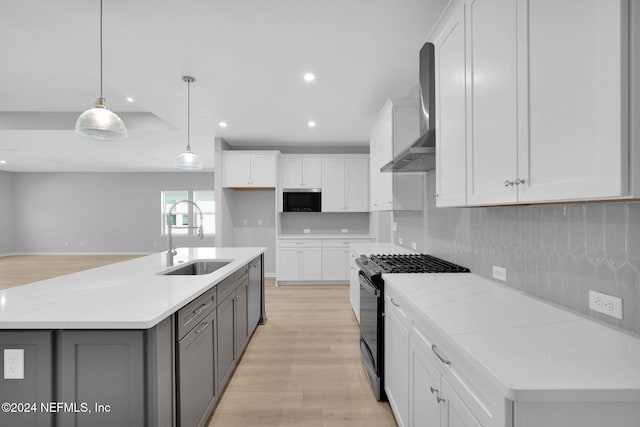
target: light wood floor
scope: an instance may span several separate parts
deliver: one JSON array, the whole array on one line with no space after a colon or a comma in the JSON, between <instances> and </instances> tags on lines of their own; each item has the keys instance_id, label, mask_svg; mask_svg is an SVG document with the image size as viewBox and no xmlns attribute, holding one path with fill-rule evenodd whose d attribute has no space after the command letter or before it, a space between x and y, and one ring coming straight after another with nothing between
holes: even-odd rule
<instances>
[{"instance_id":1,"label":"light wood floor","mask_svg":"<svg viewBox=\"0 0 640 427\"><path fill-rule=\"evenodd\" d=\"M397 427L388 403L376 402L360 360L358 341L359 329L350 306L348 286L274 286L274 279L266 279L266 306L268 321L266 325L258 327L249 344L209 423L209 427L262 427L289 426L312 427ZM0 289L19 285L129 259L136 256L88 255L22 256L0 257Z\"/></svg>"},{"instance_id":2,"label":"light wood floor","mask_svg":"<svg viewBox=\"0 0 640 427\"><path fill-rule=\"evenodd\" d=\"M132 259L142 255L18 255L10 256L0 257L0 290L72 273Z\"/></svg>"}]
</instances>

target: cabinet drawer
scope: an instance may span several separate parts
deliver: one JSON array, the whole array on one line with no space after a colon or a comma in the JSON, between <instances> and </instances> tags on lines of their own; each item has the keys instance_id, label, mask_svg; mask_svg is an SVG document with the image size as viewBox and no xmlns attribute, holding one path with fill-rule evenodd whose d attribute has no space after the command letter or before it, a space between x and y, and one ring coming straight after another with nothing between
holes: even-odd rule
<instances>
[{"instance_id":1,"label":"cabinet drawer","mask_svg":"<svg viewBox=\"0 0 640 427\"><path fill-rule=\"evenodd\" d=\"M408 330L411 328L412 322L406 311L407 305L396 293L392 291L387 291L390 289L385 287L385 313L387 316L393 314L402 325Z\"/></svg>"},{"instance_id":2,"label":"cabinet drawer","mask_svg":"<svg viewBox=\"0 0 640 427\"><path fill-rule=\"evenodd\" d=\"M316 247L322 247L322 240L306 240L302 241L292 240L278 240L278 247L283 248L293 248Z\"/></svg>"},{"instance_id":3,"label":"cabinet drawer","mask_svg":"<svg viewBox=\"0 0 640 427\"><path fill-rule=\"evenodd\" d=\"M178 339L182 339L188 332L211 312L216 306L216 288L214 287L203 294L178 311Z\"/></svg>"},{"instance_id":4,"label":"cabinet drawer","mask_svg":"<svg viewBox=\"0 0 640 427\"><path fill-rule=\"evenodd\" d=\"M236 288L244 282L248 280L248 266L244 266L230 276L225 279L216 286L217 290L217 297L219 302L223 301L236 290Z\"/></svg>"},{"instance_id":5,"label":"cabinet drawer","mask_svg":"<svg viewBox=\"0 0 640 427\"><path fill-rule=\"evenodd\" d=\"M508 426L511 418L511 405L493 384L478 374L479 368L472 365L469 360L462 355L454 351L453 346L439 335L434 334L422 324L413 323L410 333L410 340L413 345L420 348L433 364L440 371L443 378L454 392L455 396L459 398L473 415L484 427L497 426Z\"/></svg>"}]
</instances>

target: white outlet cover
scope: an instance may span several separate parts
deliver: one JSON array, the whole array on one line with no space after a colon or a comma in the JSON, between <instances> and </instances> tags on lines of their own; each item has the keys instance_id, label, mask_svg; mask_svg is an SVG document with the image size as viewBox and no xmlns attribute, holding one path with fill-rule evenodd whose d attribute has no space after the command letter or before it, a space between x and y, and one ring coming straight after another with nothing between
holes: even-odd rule
<instances>
[{"instance_id":1,"label":"white outlet cover","mask_svg":"<svg viewBox=\"0 0 640 427\"><path fill-rule=\"evenodd\" d=\"M303 232L304 234L308 234L312 231L309 229L304 229Z\"/></svg>"},{"instance_id":2,"label":"white outlet cover","mask_svg":"<svg viewBox=\"0 0 640 427\"><path fill-rule=\"evenodd\" d=\"M507 272L506 268L494 265L493 268L493 278L497 280L499 280L505 282L507 281Z\"/></svg>"},{"instance_id":3,"label":"white outlet cover","mask_svg":"<svg viewBox=\"0 0 640 427\"><path fill-rule=\"evenodd\" d=\"M417 246L416 242L412 242L411 244L411 248L414 250L417 250Z\"/></svg>"},{"instance_id":4,"label":"white outlet cover","mask_svg":"<svg viewBox=\"0 0 640 427\"><path fill-rule=\"evenodd\" d=\"M622 298L590 290L589 291L589 309L611 316L618 319L622 319Z\"/></svg>"},{"instance_id":5,"label":"white outlet cover","mask_svg":"<svg viewBox=\"0 0 640 427\"><path fill-rule=\"evenodd\" d=\"M4 379L24 379L24 349L4 349Z\"/></svg>"},{"instance_id":6,"label":"white outlet cover","mask_svg":"<svg viewBox=\"0 0 640 427\"><path fill-rule=\"evenodd\" d=\"M402 238L398 238L398 244L402 245L403 244L403 240Z\"/></svg>"}]
</instances>

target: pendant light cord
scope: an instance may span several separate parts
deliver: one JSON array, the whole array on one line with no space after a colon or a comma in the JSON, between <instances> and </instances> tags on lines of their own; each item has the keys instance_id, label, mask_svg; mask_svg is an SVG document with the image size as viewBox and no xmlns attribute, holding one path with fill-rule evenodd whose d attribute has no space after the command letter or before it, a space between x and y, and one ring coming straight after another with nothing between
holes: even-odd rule
<instances>
[{"instance_id":1,"label":"pendant light cord","mask_svg":"<svg viewBox=\"0 0 640 427\"><path fill-rule=\"evenodd\" d=\"M102 40L103 36L103 0L100 0L100 98L103 98L103 44Z\"/></svg>"},{"instance_id":2,"label":"pendant light cord","mask_svg":"<svg viewBox=\"0 0 640 427\"><path fill-rule=\"evenodd\" d=\"M188 115L188 130L187 128L188 134L188 140L187 151L191 151L190 144L190 88L191 82L189 81L187 82L188 88L188 109L187 107Z\"/></svg>"}]
</instances>

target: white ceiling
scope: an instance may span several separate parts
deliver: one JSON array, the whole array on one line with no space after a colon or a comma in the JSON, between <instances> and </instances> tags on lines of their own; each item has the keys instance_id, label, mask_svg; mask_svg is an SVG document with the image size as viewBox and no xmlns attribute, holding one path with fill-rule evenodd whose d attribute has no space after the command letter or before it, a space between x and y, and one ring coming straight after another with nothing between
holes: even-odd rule
<instances>
[{"instance_id":1,"label":"white ceiling","mask_svg":"<svg viewBox=\"0 0 640 427\"><path fill-rule=\"evenodd\" d=\"M122 116L130 131L125 141L103 142L76 135L73 130L77 115L94 104L99 95L99 0L3 0L0 4L0 156L0 171L128 171L173 170L174 159L186 146L187 87L180 77L192 74L196 79L191 88L191 146L208 170L213 170L213 137L221 137L236 146L367 146L369 131L386 98L407 96L417 85L418 51L447 0L104 0L104 94L108 107ZM309 85L301 79L305 71L314 71L318 79ZM313 118L318 126L311 130L306 123ZM216 126L220 120L230 124L225 130ZM130 95L135 103L124 100Z\"/></svg>"}]
</instances>

